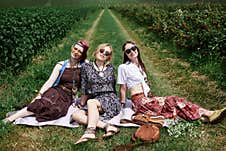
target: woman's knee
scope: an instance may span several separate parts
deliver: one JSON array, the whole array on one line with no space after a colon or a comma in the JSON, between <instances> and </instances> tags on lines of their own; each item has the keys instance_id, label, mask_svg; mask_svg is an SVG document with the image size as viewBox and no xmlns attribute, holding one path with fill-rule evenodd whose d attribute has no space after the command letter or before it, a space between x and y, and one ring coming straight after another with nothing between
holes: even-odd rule
<instances>
[{"instance_id":1,"label":"woman's knee","mask_svg":"<svg viewBox=\"0 0 226 151\"><path fill-rule=\"evenodd\" d=\"M83 116L81 115L85 115L85 111L79 109L75 111L72 115L72 119L74 120L78 120Z\"/></svg>"},{"instance_id":2,"label":"woman's knee","mask_svg":"<svg viewBox=\"0 0 226 151\"><path fill-rule=\"evenodd\" d=\"M97 105L98 106L100 104L98 100L94 99L89 99L87 102L88 107L90 105Z\"/></svg>"}]
</instances>

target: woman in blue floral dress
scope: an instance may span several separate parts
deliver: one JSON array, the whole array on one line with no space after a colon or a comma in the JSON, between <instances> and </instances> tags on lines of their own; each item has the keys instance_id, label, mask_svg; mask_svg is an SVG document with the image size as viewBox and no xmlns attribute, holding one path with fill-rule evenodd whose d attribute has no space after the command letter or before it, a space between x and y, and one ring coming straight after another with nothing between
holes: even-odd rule
<instances>
[{"instance_id":1,"label":"woman in blue floral dress","mask_svg":"<svg viewBox=\"0 0 226 151\"><path fill-rule=\"evenodd\" d=\"M96 139L95 132L97 127L106 129L106 134L102 135L105 138L109 137L119 132L119 129L112 125L106 123L106 120L108 120L120 113L121 107L119 99L116 95L115 85L116 81L114 74L114 67L110 63L112 56L113 50L111 45L107 43L99 45L94 53L95 61L83 64L81 70L81 91L82 95L81 100L79 106L84 106L87 102L88 112L87 116L85 110L76 109L72 116L75 121L86 125L87 123L87 128L84 134L76 143L76 144L87 141L91 139Z\"/></svg>"}]
</instances>

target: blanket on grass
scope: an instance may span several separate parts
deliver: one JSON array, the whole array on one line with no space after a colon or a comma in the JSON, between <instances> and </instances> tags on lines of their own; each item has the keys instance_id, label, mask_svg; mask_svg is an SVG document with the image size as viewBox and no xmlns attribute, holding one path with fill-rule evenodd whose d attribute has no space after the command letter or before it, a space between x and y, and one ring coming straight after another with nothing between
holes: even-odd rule
<instances>
[{"instance_id":1,"label":"blanket on grass","mask_svg":"<svg viewBox=\"0 0 226 151\"><path fill-rule=\"evenodd\" d=\"M67 114L64 116L56 120L49 121L43 122L38 122L34 116L30 116L22 118L18 118L18 119L14 121L14 124L20 124L32 126L38 126L51 125L67 127L74 128L74 127L78 127L81 126L77 123L73 121L72 122L71 116L74 111L74 105L71 105L68 110ZM131 123L120 123L120 120L123 119L127 119L131 120L131 116L135 113L132 108L132 104L131 100L126 100L125 108L122 109L119 114L108 121L104 121L106 122L117 126L126 127L139 127L139 125ZM165 119L164 122L163 127L169 127L173 125L175 125L178 120L179 119L173 120L175 119Z\"/></svg>"},{"instance_id":2,"label":"blanket on grass","mask_svg":"<svg viewBox=\"0 0 226 151\"><path fill-rule=\"evenodd\" d=\"M75 106L71 105L68 110L67 114L64 116L56 120L42 122L38 122L34 116L30 116L22 118L19 118L14 121L14 124L20 124L32 126L38 126L51 125L69 127L73 128L74 127L78 127L79 125L79 124L71 120L71 116L74 111L74 107ZM126 103L125 108L122 109L119 114L111 119L111 120L105 122L118 126L127 127L136 127L140 126L132 123L123 123L125 124L120 123L120 119L131 119L131 117L134 113L134 111L132 109L132 104L130 100L127 100Z\"/></svg>"}]
</instances>

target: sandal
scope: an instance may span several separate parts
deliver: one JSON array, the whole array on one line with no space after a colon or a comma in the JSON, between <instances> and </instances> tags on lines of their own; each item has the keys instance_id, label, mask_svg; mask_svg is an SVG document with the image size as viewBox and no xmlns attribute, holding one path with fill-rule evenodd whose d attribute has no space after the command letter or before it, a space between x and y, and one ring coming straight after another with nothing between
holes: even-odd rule
<instances>
[{"instance_id":1,"label":"sandal","mask_svg":"<svg viewBox=\"0 0 226 151\"><path fill-rule=\"evenodd\" d=\"M112 136L118 134L120 132L119 128L116 127L110 124L106 124L106 126L104 127L106 131L107 132L103 135L103 139L111 138Z\"/></svg>"},{"instance_id":2,"label":"sandal","mask_svg":"<svg viewBox=\"0 0 226 151\"><path fill-rule=\"evenodd\" d=\"M85 131L83 135L78 141L73 144L77 145L75 144L79 144L92 140L96 140L97 139L95 135L96 129L95 127L88 127Z\"/></svg>"},{"instance_id":3,"label":"sandal","mask_svg":"<svg viewBox=\"0 0 226 151\"><path fill-rule=\"evenodd\" d=\"M220 122L222 120L223 120L224 117L226 117L226 107L222 108L224 109L214 111L214 112L211 116L207 117L209 118L209 122L213 124Z\"/></svg>"}]
</instances>

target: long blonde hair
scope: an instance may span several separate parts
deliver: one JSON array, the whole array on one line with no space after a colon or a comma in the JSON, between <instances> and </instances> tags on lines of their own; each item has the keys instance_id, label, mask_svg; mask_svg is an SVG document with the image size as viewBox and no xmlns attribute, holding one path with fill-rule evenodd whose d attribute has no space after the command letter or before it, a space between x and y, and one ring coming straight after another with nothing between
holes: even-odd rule
<instances>
[{"instance_id":1,"label":"long blonde hair","mask_svg":"<svg viewBox=\"0 0 226 151\"><path fill-rule=\"evenodd\" d=\"M104 65L105 66L109 64L110 64L113 54L113 49L111 45L112 44L107 43L103 43L99 45L98 45L94 53L93 52L93 56L95 59L97 54L100 50L101 49L102 49L106 47L109 47L111 51L111 52L106 61Z\"/></svg>"}]
</instances>

